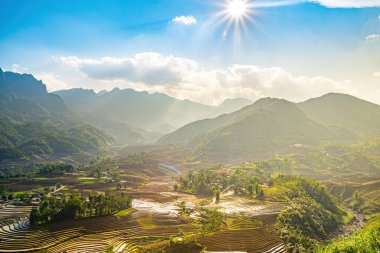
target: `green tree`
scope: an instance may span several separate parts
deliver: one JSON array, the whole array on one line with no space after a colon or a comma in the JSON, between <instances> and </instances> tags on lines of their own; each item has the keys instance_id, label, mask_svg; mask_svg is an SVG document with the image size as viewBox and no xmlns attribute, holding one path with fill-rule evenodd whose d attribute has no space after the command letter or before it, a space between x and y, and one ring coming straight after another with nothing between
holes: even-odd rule
<instances>
[{"instance_id":1,"label":"green tree","mask_svg":"<svg viewBox=\"0 0 380 253\"><path fill-rule=\"evenodd\" d=\"M216 189L215 192L215 198L216 202L219 202L220 201L221 193L220 189Z\"/></svg>"},{"instance_id":2,"label":"green tree","mask_svg":"<svg viewBox=\"0 0 380 253\"><path fill-rule=\"evenodd\" d=\"M3 194L7 192L7 186L5 185L0 185L0 194Z\"/></svg>"},{"instance_id":3,"label":"green tree","mask_svg":"<svg viewBox=\"0 0 380 253\"><path fill-rule=\"evenodd\" d=\"M254 186L251 184L249 184L247 189L250 196L254 195L253 194L253 192Z\"/></svg>"}]
</instances>

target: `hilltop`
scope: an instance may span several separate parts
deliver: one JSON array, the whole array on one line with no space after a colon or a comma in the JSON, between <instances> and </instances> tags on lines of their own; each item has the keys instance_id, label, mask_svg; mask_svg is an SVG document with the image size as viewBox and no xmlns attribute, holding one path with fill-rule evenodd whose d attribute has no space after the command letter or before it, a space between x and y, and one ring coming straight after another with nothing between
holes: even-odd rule
<instances>
[{"instance_id":1,"label":"hilltop","mask_svg":"<svg viewBox=\"0 0 380 253\"><path fill-rule=\"evenodd\" d=\"M224 115L211 119L194 122L185 126L170 134L164 136L158 140L158 144L183 144L194 149L194 157L204 160L208 159L228 162L237 159L253 159L275 154L284 150L296 144L306 145L313 145L320 144L324 142L346 142L357 140L358 134L344 126L336 125L327 125L313 119L296 104L283 99L269 98L263 98L253 104L233 113Z\"/></svg>"},{"instance_id":2,"label":"hilltop","mask_svg":"<svg viewBox=\"0 0 380 253\"><path fill-rule=\"evenodd\" d=\"M327 125L336 125L344 127L353 131L364 137L374 137L380 135L380 105L375 104L349 95L336 93L330 93L317 98L313 98L298 104L299 108L303 110L310 118Z\"/></svg>"}]
</instances>

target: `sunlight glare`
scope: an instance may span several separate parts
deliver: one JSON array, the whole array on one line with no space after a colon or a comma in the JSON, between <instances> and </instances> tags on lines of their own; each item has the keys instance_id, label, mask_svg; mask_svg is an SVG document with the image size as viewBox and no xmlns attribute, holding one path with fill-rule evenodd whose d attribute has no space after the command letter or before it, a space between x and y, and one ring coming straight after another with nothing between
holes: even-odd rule
<instances>
[{"instance_id":1,"label":"sunlight glare","mask_svg":"<svg viewBox=\"0 0 380 253\"><path fill-rule=\"evenodd\" d=\"M240 44L240 39L241 31L246 30L249 23L254 24L255 22L253 15L257 13L253 1L249 0L226 0L222 2L224 3L218 4L221 9L216 16L219 20L219 23L224 25L225 27L223 31L222 36L223 40L227 39L229 35L231 29L233 32L233 37L237 45Z\"/></svg>"},{"instance_id":2,"label":"sunlight glare","mask_svg":"<svg viewBox=\"0 0 380 253\"><path fill-rule=\"evenodd\" d=\"M248 6L246 2L242 0L232 0L232 1L228 3L227 8L228 13L233 17L236 18L240 18L248 13Z\"/></svg>"}]
</instances>

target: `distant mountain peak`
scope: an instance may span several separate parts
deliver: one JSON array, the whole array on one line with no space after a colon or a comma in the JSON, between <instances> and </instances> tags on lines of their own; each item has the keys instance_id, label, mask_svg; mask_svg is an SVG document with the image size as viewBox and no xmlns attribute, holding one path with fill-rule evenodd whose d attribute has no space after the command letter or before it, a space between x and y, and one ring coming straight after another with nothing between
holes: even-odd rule
<instances>
[{"instance_id":1,"label":"distant mountain peak","mask_svg":"<svg viewBox=\"0 0 380 253\"><path fill-rule=\"evenodd\" d=\"M29 74L23 74L6 71L5 72L1 71L1 75L0 84L1 89L0 91L2 96L7 96L11 94L17 95L19 97L36 97L46 95L47 93L46 85L41 81L36 79L33 75Z\"/></svg>"},{"instance_id":2,"label":"distant mountain peak","mask_svg":"<svg viewBox=\"0 0 380 253\"><path fill-rule=\"evenodd\" d=\"M305 101L305 102L309 101L325 99L338 99L345 98L350 99L361 100L361 99L351 95L343 93L339 93L332 92L328 93L327 93L319 97L311 98Z\"/></svg>"},{"instance_id":3,"label":"distant mountain peak","mask_svg":"<svg viewBox=\"0 0 380 253\"><path fill-rule=\"evenodd\" d=\"M219 106L232 104L233 103L247 103L251 104L252 102L252 100L244 98L238 97L236 98L226 98Z\"/></svg>"},{"instance_id":4,"label":"distant mountain peak","mask_svg":"<svg viewBox=\"0 0 380 253\"><path fill-rule=\"evenodd\" d=\"M121 89L117 87L113 88L110 92L114 93L122 91L121 90Z\"/></svg>"},{"instance_id":5,"label":"distant mountain peak","mask_svg":"<svg viewBox=\"0 0 380 253\"><path fill-rule=\"evenodd\" d=\"M319 97L310 99L304 102L298 104L298 107L304 111L310 118L327 125L338 125L354 131L363 136L371 136L380 134L380 106L378 105L347 94L337 93L329 93Z\"/></svg>"}]
</instances>

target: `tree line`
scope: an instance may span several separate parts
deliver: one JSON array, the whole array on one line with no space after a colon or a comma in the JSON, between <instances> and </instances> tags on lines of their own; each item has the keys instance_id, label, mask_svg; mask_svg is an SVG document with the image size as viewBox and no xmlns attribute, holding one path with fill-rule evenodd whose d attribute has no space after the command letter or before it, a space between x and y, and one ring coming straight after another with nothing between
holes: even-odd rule
<instances>
[{"instance_id":1,"label":"tree line","mask_svg":"<svg viewBox=\"0 0 380 253\"><path fill-rule=\"evenodd\" d=\"M124 194L113 194L105 195L101 194L97 195L89 195L87 198L79 194L74 195L65 195L61 197L52 196L44 198L38 207L32 209L30 216L30 220L31 224L42 224L54 221L91 217L98 216L110 215L125 209L131 208L132 202L131 197Z\"/></svg>"},{"instance_id":2,"label":"tree line","mask_svg":"<svg viewBox=\"0 0 380 253\"><path fill-rule=\"evenodd\" d=\"M182 176L178 179L179 184L175 184L173 187L175 191L182 191L190 193L205 195L214 195L218 202L222 190L231 185L235 186L234 187L235 194L245 195L251 197L260 198L264 197L264 192L261 186L262 180L260 170L251 168L247 169L234 169L230 172L224 171L219 168L204 168L196 172L194 171L189 171L186 175Z\"/></svg>"}]
</instances>

